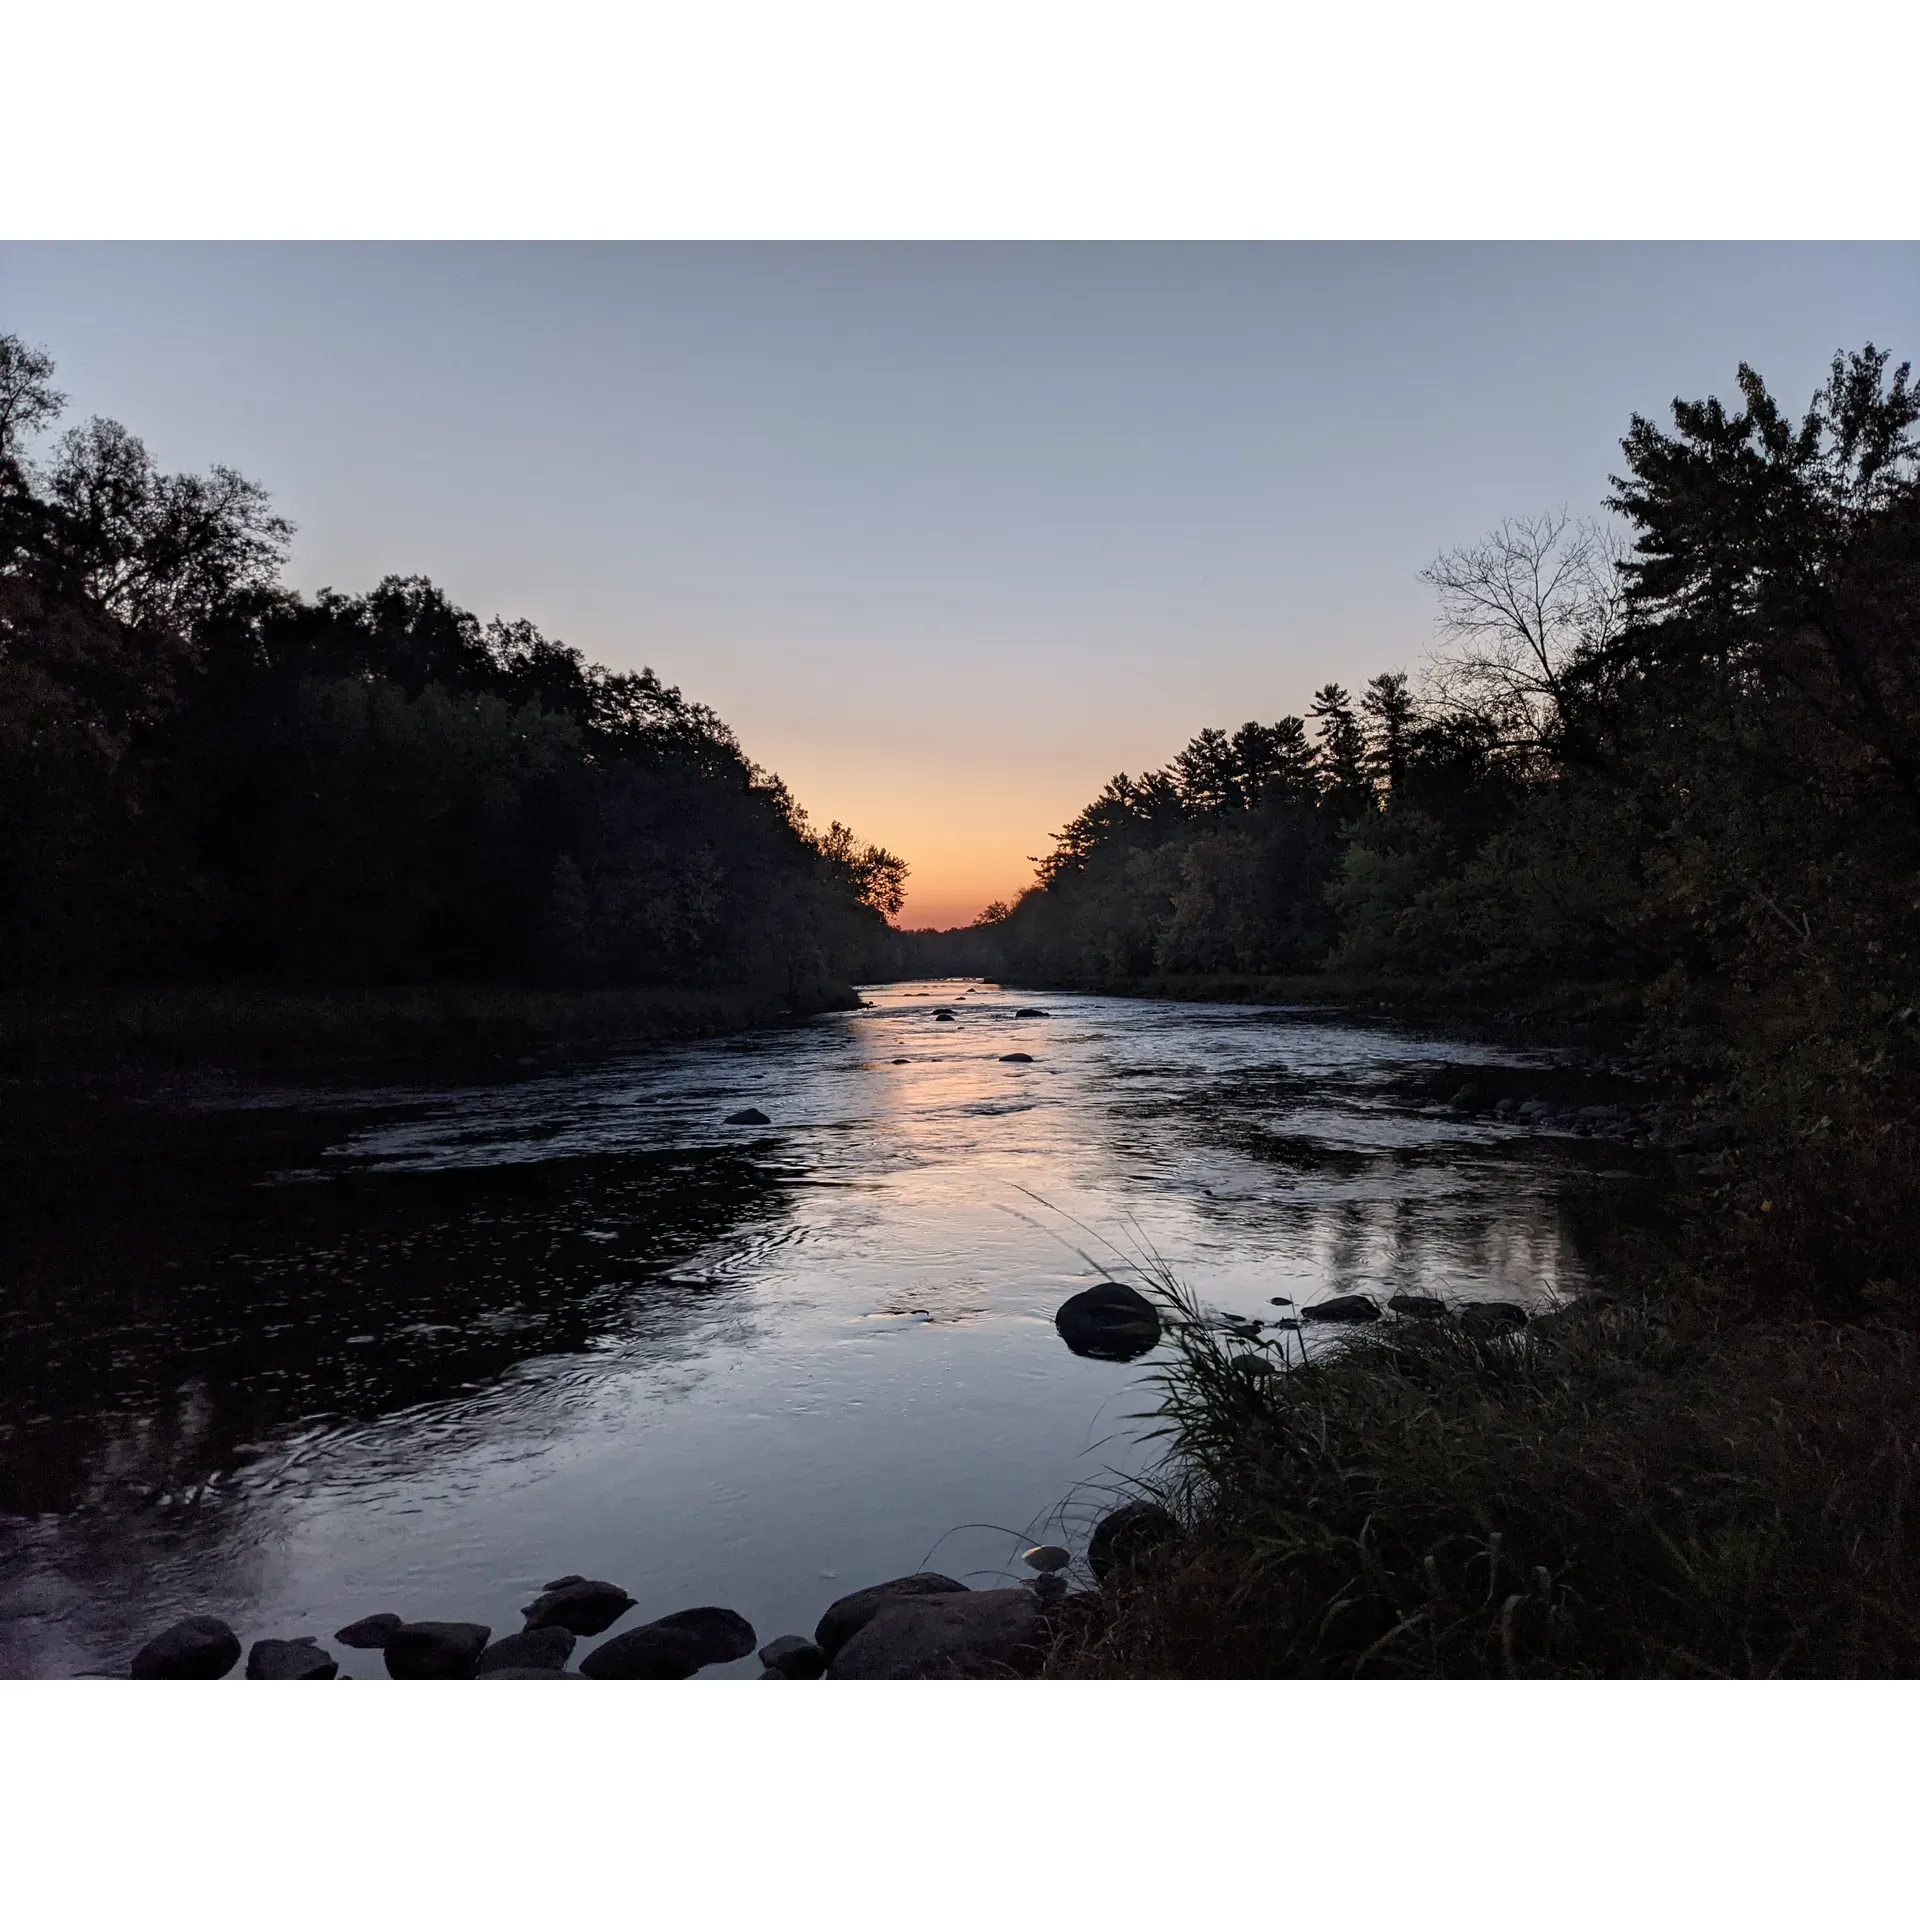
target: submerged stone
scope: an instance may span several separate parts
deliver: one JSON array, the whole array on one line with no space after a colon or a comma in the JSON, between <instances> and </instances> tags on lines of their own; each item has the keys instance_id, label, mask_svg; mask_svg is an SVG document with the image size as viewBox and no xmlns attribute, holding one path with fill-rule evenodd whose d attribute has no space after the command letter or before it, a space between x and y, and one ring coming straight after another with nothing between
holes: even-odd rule
<instances>
[{"instance_id":1,"label":"submerged stone","mask_svg":"<svg viewBox=\"0 0 1920 1920\"><path fill-rule=\"evenodd\" d=\"M1449 1310L1444 1301L1429 1295L1397 1292L1388 1299L1388 1307L1397 1315L1409 1318L1436 1320L1448 1318Z\"/></svg>"},{"instance_id":2,"label":"submerged stone","mask_svg":"<svg viewBox=\"0 0 1920 1920\"><path fill-rule=\"evenodd\" d=\"M1000 1056L1001 1063L1008 1063L1031 1064L1034 1057L1029 1053L1017 1051Z\"/></svg>"},{"instance_id":3,"label":"submerged stone","mask_svg":"<svg viewBox=\"0 0 1920 1920\"><path fill-rule=\"evenodd\" d=\"M1368 1295L1355 1293L1308 1305L1300 1310L1300 1318L1305 1322L1327 1324L1361 1324L1374 1322L1382 1317L1380 1308Z\"/></svg>"},{"instance_id":4,"label":"submerged stone","mask_svg":"<svg viewBox=\"0 0 1920 1920\"><path fill-rule=\"evenodd\" d=\"M748 1107L728 1115L726 1124L762 1126L771 1124L769 1117L758 1108Z\"/></svg>"}]
</instances>

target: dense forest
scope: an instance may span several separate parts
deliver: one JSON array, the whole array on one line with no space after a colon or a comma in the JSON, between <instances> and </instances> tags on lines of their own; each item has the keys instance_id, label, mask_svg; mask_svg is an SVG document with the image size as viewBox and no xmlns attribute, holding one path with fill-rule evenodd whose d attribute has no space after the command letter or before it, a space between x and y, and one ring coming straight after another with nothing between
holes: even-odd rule
<instances>
[{"instance_id":1,"label":"dense forest","mask_svg":"<svg viewBox=\"0 0 1920 1920\"><path fill-rule=\"evenodd\" d=\"M257 484L222 466L200 476L162 473L138 438L110 420L53 432L64 405L47 355L0 336L0 988L113 987L152 982L271 982L326 990L449 981L615 987L729 987L800 1006L881 967L906 867L837 824L816 833L781 781L751 764L722 720L654 675L607 671L523 621L481 623L424 578L388 578L365 594L294 594L281 581L292 530Z\"/></svg>"},{"instance_id":2,"label":"dense forest","mask_svg":"<svg viewBox=\"0 0 1920 1920\"><path fill-rule=\"evenodd\" d=\"M1871 347L1844 356L1797 419L1743 365L1737 403L1675 401L1670 425L1632 419L1605 521L1519 520L1432 565L1443 635L1420 685L1379 676L1356 703L1329 686L1307 719L1200 736L1164 773L1115 781L1067 828L1030 893L967 937L998 946L1015 972L1150 989L1173 970L1290 972L1251 990L1361 995L1515 1015L1612 1016L1660 1093L1643 1220L1614 1192L1587 1219L1602 1285L1501 1339L1450 1322L1396 1317L1310 1365L1252 1356L1165 1275L1177 1351L1165 1372L1166 1494L1187 1530L1059 1668L1078 1675L1911 1676L1920 1642L1920 1535L1912 1415L1920 1383L1920 1164L1915 1129L1920 992L1920 406L1907 369Z\"/></svg>"},{"instance_id":3,"label":"dense forest","mask_svg":"<svg viewBox=\"0 0 1920 1920\"><path fill-rule=\"evenodd\" d=\"M1355 699L1330 684L1303 717L1201 733L1162 771L1115 778L1063 831L1029 891L972 935L1014 976L1109 986L1185 973L1329 974L1495 1001L1609 1009L1637 1021L1704 1073L1769 1136L1819 1146L1847 1133L1877 1158L1907 1115L1920 1006L1920 446L1910 370L1871 346L1835 358L1828 381L1797 420L1743 364L1739 403L1675 401L1670 430L1635 416L1604 522L1522 518L1432 564L1442 633L1420 685L1382 673Z\"/></svg>"}]
</instances>

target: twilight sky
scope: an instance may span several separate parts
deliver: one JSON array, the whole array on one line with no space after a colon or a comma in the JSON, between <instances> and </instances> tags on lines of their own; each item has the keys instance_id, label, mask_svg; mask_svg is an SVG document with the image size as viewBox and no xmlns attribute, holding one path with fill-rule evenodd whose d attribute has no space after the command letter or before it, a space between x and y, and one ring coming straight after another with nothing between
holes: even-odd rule
<instances>
[{"instance_id":1,"label":"twilight sky","mask_svg":"<svg viewBox=\"0 0 1920 1920\"><path fill-rule=\"evenodd\" d=\"M1867 340L1920 358L1920 246L1450 245L1331 246L0 245L0 326L52 351L73 410L122 418L171 469L227 461L264 482L297 524L293 584L360 590L388 572L425 572L481 617L522 615L609 665L648 665L717 709L821 824L836 816L912 863L905 925L956 925L1020 886L1054 830L1114 771L1162 764L1196 729L1301 710L1315 685L1415 665L1432 633L1422 565L1510 513L1598 508L1630 414L1731 385L1744 357L1797 409L1837 348Z\"/></svg>"}]
</instances>

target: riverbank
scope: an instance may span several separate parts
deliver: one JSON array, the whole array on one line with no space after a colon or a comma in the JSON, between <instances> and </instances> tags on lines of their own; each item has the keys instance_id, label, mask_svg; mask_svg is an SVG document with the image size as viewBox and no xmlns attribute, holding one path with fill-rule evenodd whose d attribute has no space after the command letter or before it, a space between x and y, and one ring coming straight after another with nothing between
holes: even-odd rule
<instances>
[{"instance_id":1,"label":"riverbank","mask_svg":"<svg viewBox=\"0 0 1920 1920\"><path fill-rule=\"evenodd\" d=\"M311 990L245 985L171 986L84 992L16 992L0 997L0 1073L36 1077L202 1067L249 1071L368 1065L390 1061L511 1059L538 1048L612 1041L678 1041L704 1039L858 1006L853 988L829 983L795 994L746 990L645 987L570 991L441 984L356 990Z\"/></svg>"},{"instance_id":2,"label":"riverbank","mask_svg":"<svg viewBox=\"0 0 1920 1920\"><path fill-rule=\"evenodd\" d=\"M1161 1424L1171 1451L1151 1490L1180 1526L1055 1648L1048 1672L1068 1678L1911 1677L1920 1667L1920 1530L1914 1525L1912 1415L1920 1374L1911 1313L1889 1298L1865 1299L1846 1311L1769 1298L1751 1282L1752 1225L1777 1211L1724 1151L1684 1172L1665 1235L1618 1234L1596 1294L1510 1332L1398 1317L1359 1330L1323 1359L1217 1329L1163 1276L1173 1350L1162 1370Z\"/></svg>"}]
</instances>

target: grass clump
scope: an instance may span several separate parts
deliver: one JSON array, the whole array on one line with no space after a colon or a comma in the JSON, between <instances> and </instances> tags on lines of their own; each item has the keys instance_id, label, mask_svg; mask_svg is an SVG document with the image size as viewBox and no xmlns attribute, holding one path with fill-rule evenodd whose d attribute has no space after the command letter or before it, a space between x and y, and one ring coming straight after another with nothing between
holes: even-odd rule
<instances>
[{"instance_id":1,"label":"grass clump","mask_svg":"<svg viewBox=\"0 0 1920 1920\"><path fill-rule=\"evenodd\" d=\"M1635 1300L1565 1308L1518 1336L1478 1339L1455 1324L1382 1323L1318 1358L1215 1330L1165 1270L1147 1276L1170 1318L1173 1359L1163 1364L1164 1495L1189 1526L1185 1542L1060 1644L1051 1671L1066 1677L1895 1677L1920 1668L1913 1408L1920 1400L1920 1354L1900 1327L1746 1312L1702 1276ZM1236 1364L1253 1352L1272 1372Z\"/></svg>"}]
</instances>

